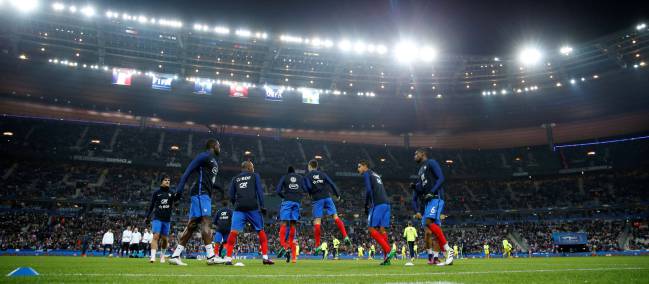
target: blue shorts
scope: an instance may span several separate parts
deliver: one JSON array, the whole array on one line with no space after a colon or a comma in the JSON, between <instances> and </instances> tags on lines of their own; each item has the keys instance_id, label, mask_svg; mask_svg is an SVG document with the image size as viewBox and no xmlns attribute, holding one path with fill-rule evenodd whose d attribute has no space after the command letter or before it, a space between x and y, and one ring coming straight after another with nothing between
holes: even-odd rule
<instances>
[{"instance_id":1,"label":"blue shorts","mask_svg":"<svg viewBox=\"0 0 649 284\"><path fill-rule=\"evenodd\" d=\"M323 211L326 210L326 214L327 216L335 214L337 214L336 208L333 202L332 198L328 197L330 198L326 198L315 201L312 204L312 214L313 218L322 218L323 216Z\"/></svg>"},{"instance_id":2,"label":"blue shorts","mask_svg":"<svg viewBox=\"0 0 649 284\"><path fill-rule=\"evenodd\" d=\"M189 213L189 218L192 219L201 217L206 216L211 216L211 198L206 195L196 195L191 197L191 203Z\"/></svg>"},{"instance_id":3,"label":"blue shorts","mask_svg":"<svg viewBox=\"0 0 649 284\"><path fill-rule=\"evenodd\" d=\"M283 221L295 221L299 220L300 216L299 212L300 210L300 203L292 201L284 201L281 203L280 214L280 220Z\"/></svg>"},{"instance_id":4,"label":"blue shorts","mask_svg":"<svg viewBox=\"0 0 649 284\"><path fill-rule=\"evenodd\" d=\"M368 227L389 227L390 221L390 205L386 204L380 204L370 209L370 213L368 217Z\"/></svg>"},{"instance_id":5,"label":"blue shorts","mask_svg":"<svg viewBox=\"0 0 649 284\"><path fill-rule=\"evenodd\" d=\"M235 230L241 233L246 223L250 223L257 232L263 229L263 218L259 210L254 210L252 211L234 211L232 217L231 230Z\"/></svg>"},{"instance_id":6,"label":"blue shorts","mask_svg":"<svg viewBox=\"0 0 649 284\"><path fill-rule=\"evenodd\" d=\"M224 232L216 231L214 235L213 242L216 243L226 243L229 236L229 232Z\"/></svg>"},{"instance_id":7,"label":"blue shorts","mask_svg":"<svg viewBox=\"0 0 649 284\"><path fill-rule=\"evenodd\" d=\"M432 219L437 225L441 226L441 221L440 217L444 207L444 201L440 199L432 199L426 205L422 220L422 226L426 226L426 219Z\"/></svg>"},{"instance_id":8,"label":"blue shorts","mask_svg":"<svg viewBox=\"0 0 649 284\"><path fill-rule=\"evenodd\" d=\"M157 220L153 220L152 223L152 233L155 234L159 234L162 236L168 236L170 232L170 222L168 222Z\"/></svg>"}]
</instances>

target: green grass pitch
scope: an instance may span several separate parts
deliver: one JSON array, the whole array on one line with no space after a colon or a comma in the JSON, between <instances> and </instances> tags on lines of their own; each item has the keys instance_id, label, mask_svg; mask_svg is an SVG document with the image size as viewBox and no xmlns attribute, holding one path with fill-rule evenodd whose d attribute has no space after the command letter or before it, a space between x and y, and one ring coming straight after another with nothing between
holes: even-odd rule
<instances>
[{"instance_id":1,"label":"green grass pitch","mask_svg":"<svg viewBox=\"0 0 649 284\"><path fill-rule=\"evenodd\" d=\"M389 267L379 266L379 261L357 260L324 261L316 260L300 260L296 265L278 261L274 266L262 266L261 260L245 260L246 267L222 266L207 266L204 261L186 260L189 266L181 267L157 263L151 264L145 259L110 258L90 257L86 258L74 257L54 257L50 256L34 257L2 256L0 260L0 270L3 274L1 283L26 282L58 283L81 282L122 283L127 282L150 283L216 283L212 281L226 281L223 283L290 283L383 283L387 282L450 283L643 283L649 283L649 256L625 257L582 257L515 259L467 259L457 260L453 266L437 267L427 265L424 260L417 260L413 267L405 267L403 261L395 260ZM41 274L34 277L7 277L6 275L19 266L30 266Z\"/></svg>"}]
</instances>

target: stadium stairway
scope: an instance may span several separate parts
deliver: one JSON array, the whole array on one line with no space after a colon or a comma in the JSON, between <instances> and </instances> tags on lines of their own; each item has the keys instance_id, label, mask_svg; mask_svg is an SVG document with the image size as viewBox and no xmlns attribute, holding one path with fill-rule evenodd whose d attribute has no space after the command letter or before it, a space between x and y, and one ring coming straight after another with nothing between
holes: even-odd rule
<instances>
[{"instance_id":1,"label":"stadium stairway","mask_svg":"<svg viewBox=\"0 0 649 284\"><path fill-rule=\"evenodd\" d=\"M302 145L298 140L297 143L296 141L300 154L304 161L308 161L306 157L306 155L304 149Z\"/></svg>"},{"instance_id":2,"label":"stadium stairway","mask_svg":"<svg viewBox=\"0 0 649 284\"><path fill-rule=\"evenodd\" d=\"M5 172L2 177L3 180L7 180L13 173L18 167L18 163L13 163Z\"/></svg>"},{"instance_id":3,"label":"stadium stairway","mask_svg":"<svg viewBox=\"0 0 649 284\"><path fill-rule=\"evenodd\" d=\"M617 238L618 246L624 250L629 250L630 248L629 243L633 236L631 228L631 226L628 222L625 226L623 230Z\"/></svg>"},{"instance_id":4,"label":"stadium stairway","mask_svg":"<svg viewBox=\"0 0 649 284\"><path fill-rule=\"evenodd\" d=\"M165 137L165 133L166 132L162 131L160 137L159 143L157 149L157 153L162 153Z\"/></svg>"},{"instance_id":5,"label":"stadium stairway","mask_svg":"<svg viewBox=\"0 0 649 284\"><path fill-rule=\"evenodd\" d=\"M523 251L528 251L529 249L529 245L525 239L519 233L515 231L512 231L508 233L507 237L511 240L514 245L514 247L518 247L519 248Z\"/></svg>"}]
</instances>

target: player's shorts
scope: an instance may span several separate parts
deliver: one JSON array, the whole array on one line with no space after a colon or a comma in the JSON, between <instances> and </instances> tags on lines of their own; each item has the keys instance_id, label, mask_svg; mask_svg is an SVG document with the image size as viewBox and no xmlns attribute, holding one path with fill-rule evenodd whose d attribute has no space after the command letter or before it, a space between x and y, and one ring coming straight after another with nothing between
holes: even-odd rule
<instances>
[{"instance_id":1,"label":"player's shorts","mask_svg":"<svg viewBox=\"0 0 649 284\"><path fill-rule=\"evenodd\" d=\"M191 203L189 213L189 218L192 219L201 217L206 216L211 216L211 198L206 195L195 195L191 197Z\"/></svg>"},{"instance_id":2,"label":"player's shorts","mask_svg":"<svg viewBox=\"0 0 649 284\"><path fill-rule=\"evenodd\" d=\"M300 208L300 203L292 201L284 201L281 203L280 214L280 220L283 221L295 221L299 220L300 216L299 214Z\"/></svg>"},{"instance_id":3,"label":"player's shorts","mask_svg":"<svg viewBox=\"0 0 649 284\"><path fill-rule=\"evenodd\" d=\"M312 205L313 209L312 210L312 214L313 218L322 218L323 216L324 210L326 210L326 214L327 216L335 214L337 214L337 211L335 206L331 197L321 199L313 202Z\"/></svg>"},{"instance_id":4,"label":"player's shorts","mask_svg":"<svg viewBox=\"0 0 649 284\"><path fill-rule=\"evenodd\" d=\"M162 236L168 236L170 232L170 222L168 222L157 220L153 220L152 223L152 233L155 234L159 234Z\"/></svg>"},{"instance_id":5,"label":"player's shorts","mask_svg":"<svg viewBox=\"0 0 649 284\"><path fill-rule=\"evenodd\" d=\"M390 205L386 204L380 204L373 207L370 211L368 218L368 227L389 227L390 221Z\"/></svg>"},{"instance_id":6,"label":"player's shorts","mask_svg":"<svg viewBox=\"0 0 649 284\"><path fill-rule=\"evenodd\" d=\"M224 232L216 231L214 235L213 242L216 243L226 243L229 236L229 230L228 232Z\"/></svg>"},{"instance_id":7,"label":"player's shorts","mask_svg":"<svg viewBox=\"0 0 649 284\"><path fill-rule=\"evenodd\" d=\"M444 207L444 201L440 199L431 199L427 204L423 215L422 222L422 226L426 226L426 219L432 219L436 224L441 226L441 221L440 217Z\"/></svg>"},{"instance_id":8,"label":"player's shorts","mask_svg":"<svg viewBox=\"0 0 649 284\"><path fill-rule=\"evenodd\" d=\"M263 229L263 218L259 210L254 210L252 211L234 211L232 217L231 230L235 230L241 233L246 223L250 223L257 232Z\"/></svg>"}]
</instances>

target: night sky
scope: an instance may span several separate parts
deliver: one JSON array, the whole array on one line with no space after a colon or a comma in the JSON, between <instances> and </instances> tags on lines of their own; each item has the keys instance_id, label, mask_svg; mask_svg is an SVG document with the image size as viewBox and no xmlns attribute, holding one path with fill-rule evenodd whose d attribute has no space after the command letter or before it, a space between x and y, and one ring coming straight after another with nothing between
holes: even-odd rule
<instances>
[{"instance_id":1,"label":"night sky","mask_svg":"<svg viewBox=\"0 0 649 284\"><path fill-rule=\"evenodd\" d=\"M438 0L420 1L379 0L371 1L331 1L327 0L311 1L263 1L241 0L232 1L164 0L95 0L91 3L106 8L113 8L122 12L138 13L182 19L185 24L190 26L197 22L210 25L224 24L232 28L245 27L250 29L267 31L275 35L286 33L304 36L316 35L337 40L344 37L353 40L362 39L367 42L384 43L390 46L400 38L409 38L430 43L447 54L501 55L513 52L519 46L530 41L538 42L543 47L554 49L565 43L575 44L591 40L625 28L632 29L638 22L649 19L649 3L645 1L543 1L515 0L507 1L469 0L443 1Z\"/></svg>"}]
</instances>

